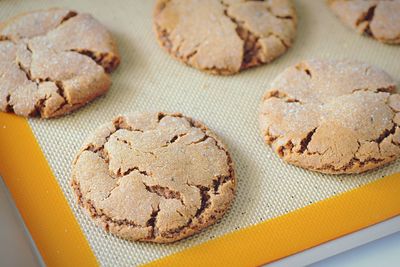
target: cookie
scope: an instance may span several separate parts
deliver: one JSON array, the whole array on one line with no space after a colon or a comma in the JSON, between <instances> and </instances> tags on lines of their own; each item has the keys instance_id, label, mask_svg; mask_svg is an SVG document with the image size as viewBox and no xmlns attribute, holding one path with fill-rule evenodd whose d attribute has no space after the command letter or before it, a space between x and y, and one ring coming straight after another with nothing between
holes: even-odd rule
<instances>
[{"instance_id":1,"label":"cookie","mask_svg":"<svg viewBox=\"0 0 400 267\"><path fill-rule=\"evenodd\" d=\"M325 173L339 174L344 173L359 173L376 168L394 160L400 156L400 95L395 93L395 83L388 74L378 68L360 62L348 60L308 60L288 68L275 79L263 98L260 110L259 123L265 140L282 159L289 163L308 169Z\"/></svg>"},{"instance_id":2,"label":"cookie","mask_svg":"<svg viewBox=\"0 0 400 267\"><path fill-rule=\"evenodd\" d=\"M0 24L0 110L4 112L11 112L23 116L38 116L45 118L60 116L70 112L84 105L95 98L103 94L109 89L111 82L109 74L118 66L120 60L116 46L109 32L96 20L91 15L64 9L49 9L25 13L12 18Z\"/></svg>"},{"instance_id":3,"label":"cookie","mask_svg":"<svg viewBox=\"0 0 400 267\"><path fill-rule=\"evenodd\" d=\"M214 223L225 213L234 197L236 184L232 161L227 150L220 140L201 123L179 114L153 113L146 113L137 115L119 116L111 122L100 127L88 138L74 161L72 171L72 185L80 205L86 208L92 218L107 231L125 239L162 243L173 242L189 236Z\"/></svg>"},{"instance_id":4,"label":"cookie","mask_svg":"<svg viewBox=\"0 0 400 267\"><path fill-rule=\"evenodd\" d=\"M335 14L348 26L359 32L359 33L368 35L384 43L395 44L400 44L400 0L393 0L389 1L385 0L329 0L328 3Z\"/></svg>"},{"instance_id":5,"label":"cookie","mask_svg":"<svg viewBox=\"0 0 400 267\"><path fill-rule=\"evenodd\" d=\"M233 74L246 69L270 62L287 51L293 42L296 30L296 15L295 10L290 0L247 1L243 0L158 0L155 7L154 16L154 27L160 44L173 57L193 67L213 74L226 75Z\"/></svg>"}]
</instances>

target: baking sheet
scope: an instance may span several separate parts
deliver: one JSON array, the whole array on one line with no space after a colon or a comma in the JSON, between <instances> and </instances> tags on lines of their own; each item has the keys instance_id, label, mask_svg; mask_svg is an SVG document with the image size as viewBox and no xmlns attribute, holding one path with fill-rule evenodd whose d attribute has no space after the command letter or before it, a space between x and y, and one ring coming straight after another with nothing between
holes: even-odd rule
<instances>
[{"instance_id":1,"label":"baking sheet","mask_svg":"<svg viewBox=\"0 0 400 267\"><path fill-rule=\"evenodd\" d=\"M0 176L0 260L0 264L7 266L45 266L40 255L23 222L7 188ZM324 263L323 259L330 257L354 248L400 231L400 216L398 216L375 225L327 243L294 255L267 265L273 267L305 266L317 262L318 266Z\"/></svg>"},{"instance_id":2,"label":"baking sheet","mask_svg":"<svg viewBox=\"0 0 400 267\"><path fill-rule=\"evenodd\" d=\"M400 47L381 44L369 38L360 36L345 27L328 9L324 1L295 1L299 18L298 33L294 46L283 56L271 64L228 77L211 76L190 68L170 58L157 44L152 28L152 9L155 1L76 1L21 1L1 0L0 5L0 19L20 12L49 7L68 7L83 12L89 12L110 29L117 41L122 57L122 64L112 76L114 84L108 94L89 105L66 117L49 121L30 119L29 123L52 169L54 174L98 260L103 265L134 265L144 263L231 232L284 214L318 201L360 186L400 170L400 160L379 170L360 175L342 176L321 175L284 164L263 142L257 124L258 108L261 97L274 77L286 67L308 58L353 58L379 66L398 80L400 71ZM184 113L202 121L218 134L227 145L235 162L238 181L237 196L229 213L216 225L186 240L170 245L134 243L123 240L106 233L95 225L76 204L73 193L69 186L70 167L73 157L87 135L99 125L122 113L159 110Z\"/></svg>"}]
</instances>

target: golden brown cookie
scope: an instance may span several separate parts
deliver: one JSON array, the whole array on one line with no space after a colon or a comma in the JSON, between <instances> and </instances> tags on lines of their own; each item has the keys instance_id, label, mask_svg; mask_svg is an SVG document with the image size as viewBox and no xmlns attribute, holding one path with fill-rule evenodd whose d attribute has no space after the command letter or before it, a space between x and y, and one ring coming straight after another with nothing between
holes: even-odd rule
<instances>
[{"instance_id":1,"label":"golden brown cookie","mask_svg":"<svg viewBox=\"0 0 400 267\"><path fill-rule=\"evenodd\" d=\"M233 74L245 69L267 63L281 55L293 44L296 28L296 13L290 0L277 0L257 1L235 0L158 0L155 8L154 17L155 29L160 45L166 49L172 56L185 63L200 70L216 74L224 75Z\"/></svg>"},{"instance_id":2,"label":"golden brown cookie","mask_svg":"<svg viewBox=\"0 0 400 267\"><path fill-rule=\"evenodd\" d=\"M103 94L109 89L111 82L109 74L117 67L120 61L116 46L109 32L96 20L91 15L64 9L49 9L25 13L9 19L0 24L0 110L17 114L23 116L39 116L43 118L48 118L62 115L70 112L84 105L98 96Z\"/></svg>"},{"instance_id":3,"label":"golden brown cookie","mask_svg":"<svg viewBox=\"0 0 400 267\"><path fill-rule=\"evenodd\" d=\"M80 205L86 208L92 218L107 231L126 239L162 243L173 242L194 234L214 223L223 216L233 200L236 184L231 157L221 141L201 123L179 114L146 113L137 115L119 116L114 121L98 128L93 135L88 138L74 161L72 171L72 185Z\"/></svg>"},{"instance_id":4,"label":"golden brown cookie","mask_svg":"<svg viewBox=\"0 0 400 267\"><path fill-rule=\"evenodd\" d=\"M384 71L364 63L347 60L336 61L330 60L308 60L288 68L276 78L263 98L260 110L259 121L263 136L267 144L271 145L275 152L287 162L304 168L321 172L334 174L345 173L358 173L373 169L396 159L400 156L400 95L395 93L395 83Z\"/></svg>"},{"instance_id":5,"label":"golden brown cookie","mask_svg":"<svg viewBox=\"0 0 400 267\"><path fill-rule=\"evenodd\" d=\"M348 26L356 30L360 33L366 34L382 42L392 44L400 44L400 0L329 0L328 3L335 14Z\"/></svg>"}]
</instances>

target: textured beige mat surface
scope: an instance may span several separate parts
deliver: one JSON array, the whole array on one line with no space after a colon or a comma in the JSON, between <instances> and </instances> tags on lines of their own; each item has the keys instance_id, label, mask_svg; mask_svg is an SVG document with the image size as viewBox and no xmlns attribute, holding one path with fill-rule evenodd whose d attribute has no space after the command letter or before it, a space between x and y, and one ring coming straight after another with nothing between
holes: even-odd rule
<instances>
[{"instance_id":1,"label":"textured beige mat surface","mask_svg":"<svg viewBox=\"0 0 400 267\"><path fill-rule=\"evenodd\" d=\"M284 164L263 142L259 133L257 119L260 99L272 79L286 67L306 58L349 58L361 60L383 68L399 83L400 75L400 47L382 44L369 38L360 36L347 28L329 11L324 1L304 0L295 1L299 19L297 38L293 47L284 55L271 64L228 77L211 76L190 68L172 59L158 46L152 27L152 9L155 1L140 0L128 1L83 1L79 0L57 1L22 1L0 0L0 16L1 20L19 12L48 7L67 7L92 14L110 29L117 41L122 57L122 64L112 76L113 85L108 94L68 116L46 121L32 118L29 122L52 169L97 258L102 265L128 265L144 263L244 227L259 223L375 180L400 170L400 160L376 171L361 175L341 176L322 175ZM121 113L158 110L183 113L201 120L220 136L228 146L235 162L238 181L237 196L229 213L216 225L195 236L171 245L161 245L127 242L106 233L95 225L77 205L69 185L70 166L74 156L84 139L94 128Z\"/></svg>"}]
</instances>

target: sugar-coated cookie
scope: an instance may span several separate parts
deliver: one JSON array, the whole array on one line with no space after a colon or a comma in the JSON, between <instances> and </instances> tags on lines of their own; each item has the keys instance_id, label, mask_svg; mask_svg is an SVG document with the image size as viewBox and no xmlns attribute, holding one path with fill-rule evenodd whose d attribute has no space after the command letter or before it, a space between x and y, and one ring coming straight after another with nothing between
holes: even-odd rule
<instances>
[{"instance_id":1,"label":"sugar-coated cookie","mask_svg":"<svg viewBox=\"0 0 400 267\"><path fill-rule=\"evenodd\" d=\"M80 205L86 208L92 218L107 231L125 239L163 243L172 242L194 234L217 221L227 210L234 197L236 184L232 161L227 150L220 140L201 123L180 114L169 114L161 113L148 113L118 117L112 122L100 127L88 138L74 161L72 171L72 185Z\"/></svg>"},{"instance_id":2,"label":"sugar-coated cookie","mask_svg":"<svg viewBox=\"0 0 400 267\"><path fill-rule=\"evenodd\" d=\"M39 116L43 118L48 118L66 114L84 105L98 96L103 94L109 89L111 82L109 74L118 66L120 60L116 46L109 32L96 20L90 14L78 13L70 9L53 9L35 11L19 15L0 23L0 110L4 112L11 112L23 116Z\"/></svg>"},{"instance_id":3,"label":"sugar-coated cookie","mask_svg":"<svg viewBox=\"0 0 400 267\"><path fill-rule=\"evenodd\" d=\"M356 30L360 33L364 33L384 43L395 44L400 44L400 0L329 0L328 3L335 14L348 26Z\"/></svg>"},{"instance_id":4,"label":"sugar-coated cookie","mask_svg":"<svg viewBox=\"0 0 400 267\"><path fill-rule=\"evenodd\" d=\"M247 1L243 0L157 0L154 15L154 24L159 43L175 58L193 67L210 73L224 75L233 74L245 69L267 63L281 55L293 44L296 28L296 12L290 0Z\"/></svg>"},{"instance_id":5,"label":"sugar-coated cookie","mask_svg":"<svg viewBox=\"0 0 400 267\"><path fill-rule=\"evenodd\" d=\"M271 146L277 154L287 162L304 168L325 173L358 173L373 169L396 159L400 156L400 95L395 93L395 83L388 74L378 68L364 63L347 60L308 60L288 68L276 78L262 99L259 117L259 122L265 142Z\"/></svg>"}]
</instances>

